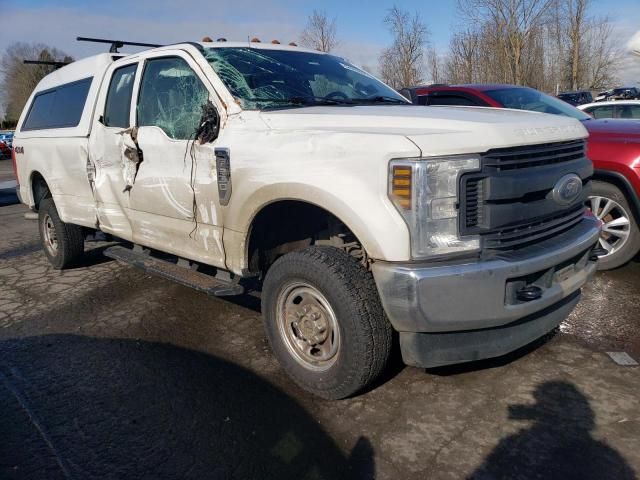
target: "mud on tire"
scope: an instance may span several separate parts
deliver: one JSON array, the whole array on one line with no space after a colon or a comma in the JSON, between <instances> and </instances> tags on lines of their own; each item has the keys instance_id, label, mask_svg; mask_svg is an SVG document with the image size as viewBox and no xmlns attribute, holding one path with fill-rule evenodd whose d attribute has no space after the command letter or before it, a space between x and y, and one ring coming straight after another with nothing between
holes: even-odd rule
<instances>
[{"instance_id":1,"label":"mud on tire","mask_svg":"<svg viewBox=\"0 0 640 480\"><path fill-rule=\"evenodd\" d=\"M304 250L290 253L279 258L270 268L263 283L262 308L267 336L275 355L289 375L303 388L323 398L338 399L347 397L360 391L375 380L383 370L390 355L392 340L392 328L383 310L372 274L359 264L356 259L341 250L331 247L310 247Z\"/></svg>"}]
</instances>

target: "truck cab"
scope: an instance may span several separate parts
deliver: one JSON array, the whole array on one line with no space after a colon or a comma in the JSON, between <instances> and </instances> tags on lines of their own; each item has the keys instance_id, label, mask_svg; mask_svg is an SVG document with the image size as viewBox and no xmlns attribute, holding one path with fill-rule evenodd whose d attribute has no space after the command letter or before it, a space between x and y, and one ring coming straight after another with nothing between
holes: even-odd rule
<instances>
[{"instance_id":1,"label":"truck cab","mask_svg":"<svg viewBox=\"0 0 640 480\"><path fill-rule=\"evenodd\" d=\"M43 250L55 268L67 268L83 254L85 237L98 230L124 242L107 250L109 256L216 296L259 292L265 328L274 353L289 375L304 388L325 398L342 398L361 391L382 373L390 354L394 329L398 333L404 362L421 367L435 367L502 355L529 343L556 327L579 301L581 287L595 271L600 222L583 209L594 169L585 155L586 130L576 119L524 112L481 108L425 108L416 106L365 71L336 56L291 46L258 43L204 42L165 46L130 55L104 54L75 62L46 77L34 91L19 121L14 141L20 200L38 212Z\"/></svg>"}]
</instances>

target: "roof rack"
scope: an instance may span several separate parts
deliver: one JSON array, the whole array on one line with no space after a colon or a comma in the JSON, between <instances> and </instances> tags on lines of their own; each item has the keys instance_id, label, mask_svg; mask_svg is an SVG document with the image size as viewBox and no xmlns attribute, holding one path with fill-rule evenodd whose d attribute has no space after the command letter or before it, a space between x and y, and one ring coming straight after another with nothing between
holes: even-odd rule
<instances>
[{"instance_id":1,"label":"roof rack","mask_svg":"<svg viewBox=\"0 0 640 480\"><path fill-rule=\"evenodd\" d=\"M118 49L126 45L135 46L148 47L153 48L163 46L159 44L144 43L142 42L134 42L118 40L106 39L102 39L86 37L77 37L76 40L78 41L82 41L98 43L106 43L111 44L109 52L112 53L119 53Z\"/></svg>"},{"instance_id":2,"label":"roof rack","mask_svg":"<svg viewBox=\"0 0 640 480\"><path fill-rule=\"evenodd\" d=\"M32 60L23 60L23 64L44 65L53 66L57 69L69 64L70 62L58 61L54 61Z\"/></svg>"}]
</instances>

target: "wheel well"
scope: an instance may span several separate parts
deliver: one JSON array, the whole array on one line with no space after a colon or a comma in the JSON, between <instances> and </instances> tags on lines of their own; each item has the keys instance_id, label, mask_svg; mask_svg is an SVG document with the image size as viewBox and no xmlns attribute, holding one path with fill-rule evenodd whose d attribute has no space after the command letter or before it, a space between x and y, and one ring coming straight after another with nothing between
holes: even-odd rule
<instances>
[{"instance_id":1,"label":"wheel well","mask_svg":"<svg viewBox=\"0 0 640 480\"><path fill-rule=\"evenodd\" d=\"M38 210L41 201L46 198L51 197L50 190L43 176L38 172L34 172L31 177L31 185L33 198L34 202L35 210Z\"/></svg>"},{"instance_id":2,"label":"wheel well","mask_svg":"<svg viewBox=\"0 0 640 480\"><path fill-rule=\"evenodd\" d=\"M248 264L250 272L264 274L277 258L292 251L303 249L311 245L329 245L341 248L360 260L366 267L370 263L363 247L350 229L334 215L320 207L303 201L283 200L265 206L256 216L252 222L250 230L248 246Z\"/></svg>"},{"instance_id":3,"label":"wheel well","mask_svg":"<svg viewBox=\"0 0 640 480\"><path fill-rule=\"evenodd\" d=\"M596 170L594 173L593 180L609 183L617 187L625 196L629 204L636 221L640 223L640 202L632 187L627 179L619 173L606 171Z\"/></svg>"}]
</instances>

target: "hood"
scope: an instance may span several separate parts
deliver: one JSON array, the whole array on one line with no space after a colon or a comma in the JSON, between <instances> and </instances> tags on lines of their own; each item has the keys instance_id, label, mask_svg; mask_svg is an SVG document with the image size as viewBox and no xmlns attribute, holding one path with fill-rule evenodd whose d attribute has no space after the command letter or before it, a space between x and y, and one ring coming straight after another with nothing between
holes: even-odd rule
<instances>
[{"instance_id":1,"label":"hood","mask_svg":"<svg viewBox=\"0 0 640 480\"><path fill-rule=\"evenodd\" d=\"M596 139L602 141L610 140L614 141L625 141L640 142L640 120L614 119L592 119L583 121L583 124L588 131L591 139Z\"/></svg>"},{"instance_id":2,"label":"hood","mask_svg":"<svg viewBox=\"0 0 640 480\"><path fill-rule=\"evenodd\" d=\"M261 112L262 120L273 130L325 131L360 134L404 135L419 147L424 155L432 155L480 152L495 148L563 141L586 137L587 133L578 120L568 117L517 110L480 107L438 107L381 105L377 106L344 106L312 107Z\"/></svg>"}]
</instances>

